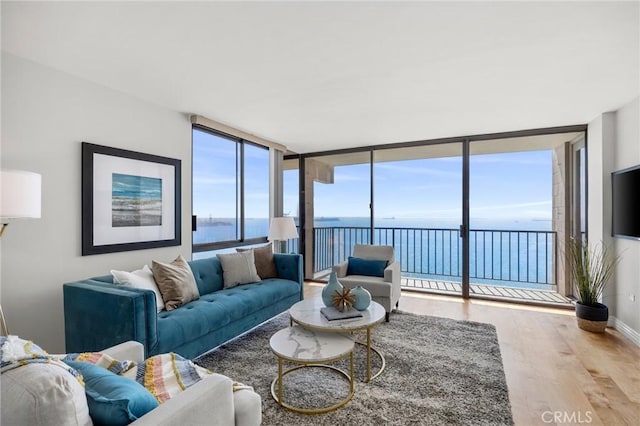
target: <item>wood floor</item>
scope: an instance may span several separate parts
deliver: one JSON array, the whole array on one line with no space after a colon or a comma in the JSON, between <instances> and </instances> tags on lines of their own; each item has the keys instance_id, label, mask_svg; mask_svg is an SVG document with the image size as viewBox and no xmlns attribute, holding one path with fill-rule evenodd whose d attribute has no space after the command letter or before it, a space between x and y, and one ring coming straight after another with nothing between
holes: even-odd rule
<instances>
[{"instance_id":1,"label":"wood floor","mask_svg":"<svg viewBox=\"0 0 640 426\"><path fill-rule=\"evenodd\" d=\"M496 325L515 425L568 425L573 424L608 425L640 425L640 349L614 329L608 329L604 335L586 332L577 328L574 311L479 300L467 300L446 296L421 294L413 292L403 292L399 309L412 313L488 323ZM305 298L320 294L322 283L305 283Z\"/></svg>"}]
</instances>

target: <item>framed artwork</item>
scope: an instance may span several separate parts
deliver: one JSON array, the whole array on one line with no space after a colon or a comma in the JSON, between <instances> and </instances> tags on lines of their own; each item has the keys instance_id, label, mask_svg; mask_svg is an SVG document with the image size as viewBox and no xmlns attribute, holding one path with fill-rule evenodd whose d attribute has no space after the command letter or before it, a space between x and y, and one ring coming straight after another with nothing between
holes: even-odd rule
<instances>
[{"instance_id":1,"label":"framed artwork","mask_svg":"<svg viewBox=\"0 0 640 426\"><path fill-rule=\"evenodd\" d=\"M174 159L82 142L82 255L88 255L181 245L181 160Z\"/></svg>"}]
</instances>

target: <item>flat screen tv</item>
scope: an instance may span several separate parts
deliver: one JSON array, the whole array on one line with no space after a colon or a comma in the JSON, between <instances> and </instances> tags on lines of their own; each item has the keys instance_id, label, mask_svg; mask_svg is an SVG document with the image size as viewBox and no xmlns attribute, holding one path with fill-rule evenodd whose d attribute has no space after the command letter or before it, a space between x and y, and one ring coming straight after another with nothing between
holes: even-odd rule
<instances>
[{"instance_id":1,"label":"flat screen tv","mask_svg":"<svg viewBox=\"0 0 640 426\"><path fill-rule=\"evenodd\" d=\"M633 167L618 171L612 173L612 235L615 237L620 237L636 239L640 240L640 164Z\"/></svg>"}]
</instances>

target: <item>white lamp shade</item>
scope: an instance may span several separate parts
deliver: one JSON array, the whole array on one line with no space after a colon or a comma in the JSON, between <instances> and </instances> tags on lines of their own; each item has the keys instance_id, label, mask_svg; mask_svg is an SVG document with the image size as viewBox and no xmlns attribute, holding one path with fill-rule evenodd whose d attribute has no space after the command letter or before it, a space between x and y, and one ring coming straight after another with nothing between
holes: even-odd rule
<instances>
[{"instance_id":1,"label":"white lamp shade","mask_svg":"<svg viewBox=\"0 0 640 426\"><path fill-rule=\"evenodd\" d=\"M41 175L33 172L9 170L2 170L0 175L1 185L1 194L0 217L4 219L19 218L41 218Z\"/></svg>"},{"instance_id":2,"label":"white lamp shade","mask_svg":"<svg viewBox=\"0 0 640 426\"><path fill-rule=\"evenodd\" d=\"M293 217L276 217L271 220L268 238L269 241L284 241L290 239L298 238L298 234L295 223Z\"/></svg>"}]
</instances>

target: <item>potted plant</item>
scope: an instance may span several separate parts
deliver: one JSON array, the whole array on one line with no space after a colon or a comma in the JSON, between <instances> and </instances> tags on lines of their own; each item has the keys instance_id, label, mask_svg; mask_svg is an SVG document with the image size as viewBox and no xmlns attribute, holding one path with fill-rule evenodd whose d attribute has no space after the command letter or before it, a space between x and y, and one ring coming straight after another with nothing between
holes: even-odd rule
<instances>
[{"instance_id":1,"label":"potted plant","mask_svg":"<svg viewBox=\"0 0 640 426\"><path fill-rule=\"evenodd\" d=\"M569 245L568 258L577 293L576 314L579 328L594 332L604 332L608 319L608 307L599 302L606 286L614 271L619 258L611 255L609 248L603 245L590 246L587 242L579 241L572 239Z\"/></svg>"}]
</instances>

